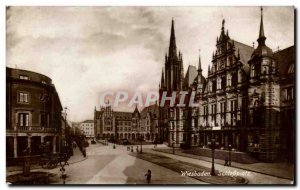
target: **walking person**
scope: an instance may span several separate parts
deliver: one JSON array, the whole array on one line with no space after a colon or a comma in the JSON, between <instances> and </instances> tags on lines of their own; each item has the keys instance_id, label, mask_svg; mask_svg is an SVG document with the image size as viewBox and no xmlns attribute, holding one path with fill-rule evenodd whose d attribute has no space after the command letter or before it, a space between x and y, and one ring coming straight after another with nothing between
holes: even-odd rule
<instances>
[{"instance_id":1,"label":"walking person","mask_svg":"<svg viewBox=\"0 0 300 190\"><path fill-rule=\"evenodd\" d=\"M148 172L145 174L147 182L148 182L148 185L151 181L151 170L148 169Z\"/></svg>"},{"instance_id":2,"label":"walking person","mask_svg":"<svg viewBox=\"0 0 300 190\"><path fill-rule=\"evenodd\" d=\"M86 149L84 145L82 148L82 150L83 156L86 157Z\"/></svg>"},{"instance_id":3,"label":"walking person","mask_svg":"<svg viewBox=\"0 0 300 190\"><path fill-rule=\"evenodd\" d=\"M138 145L136 148L136 151L138 154L139 150Z\"/></svg>"}]
</instances>

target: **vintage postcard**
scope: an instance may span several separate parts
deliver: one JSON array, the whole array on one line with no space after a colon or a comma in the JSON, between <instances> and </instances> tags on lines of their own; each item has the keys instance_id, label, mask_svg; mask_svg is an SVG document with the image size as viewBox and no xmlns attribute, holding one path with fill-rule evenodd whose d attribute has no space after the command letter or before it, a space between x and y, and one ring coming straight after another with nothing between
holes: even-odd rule
<instances>
[{"instance_id":1,"label":"vintage postcard","mask_svg":"<svg viewBox=\"0 0 300 190\"><path fill-rule=\"evenodd\" d=\"M295 39L295 7L290 6L216 7L158 7L52 6L7 6L6 12L6 183L13 185L105 185L173 185L177 184L194 185L242 185L247 186L256 184L295 185L295 148L296 144L295 121L296 92Z\"/></svg>"}]
</instances>

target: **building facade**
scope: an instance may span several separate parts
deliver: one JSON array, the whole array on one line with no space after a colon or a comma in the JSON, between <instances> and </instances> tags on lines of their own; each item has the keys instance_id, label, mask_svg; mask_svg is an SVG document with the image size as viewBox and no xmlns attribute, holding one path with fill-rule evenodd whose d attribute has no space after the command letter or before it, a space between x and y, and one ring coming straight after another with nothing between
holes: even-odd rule
<instances>
[{"instance_id":1,"label":"building facade","mask_svg":"<svg viewBox=\"0 0 300 190\"><path fill-rule=\"evenodd\" d=\"M137 108L132 112L121 112L112 110L112 109L108 102L103 108L102 106L98 112L95 107L94 113L95 135L97 139L102 139L119 140L126 139L136 141L142 139L146 141L153 141L157 135L158 121L157 117L158 105L153 105L145 108L140 112Z\"/></svg>"},{"instance_id":2,"label":"building facade","mask_svg":"<svg viewBox=\"0 0 300 190\"><path fill-rule=\"evenodd\" d=\"M86 138L95 138L94 125L94 121L92 120L86 120L82 122L79 125L80 130L82 131L82 134L84 134Z\"/></svg>"},{"instance_id":3,"label":"building facade","mask_svg":"<svg viewBox=\"0 0 300 190\"><path fill-rule=\"evenodd\" d=\"M19 69L6 68L6 99L7 103L6 108L6 146L7 158L16 158L24 155L24 151L29 148L32 155L36 155L40 154L40 145L44 143L48 144L53 152L59 152L62 121L61 116L62 106L58 95L54 85L49 77L38 73Z\"/></svg>"},{"instance_id":4,"label":"building facade","mask_svg":"<svg viewBox=\"0 0 300 190\"><path fill-rule=\"evenodd\" d=\"M229 145L238 151L247 152L264 161L273 161L287 156L290 161L294 156L294 152L295 138L294 134L295 128L295 71L294 46L274 52L265 44L266 38L264 34L263 15L262 11L258 38L257 40L258 44L256 48L244 44L230 38L228 30L225 30L225 19L222 23L221 32L216 41L216 49L213 53L212 58L212 63L209 65L206 79L202 74L201 61L199 56L199 64L196 76L192 74L193 83L189 82L190 77L186 76L182 84L181 89L191 92L196 92L196 102L199 103L199 107L188 107L182 108L163 106L160 110L160 131L168 131L168 138L164 138L164 133L162 136L163 140L169 142L169 145L174 145L182 144L186 147L196 146L207 147L213 138L220 148L228 149ZM171 79L168 77L164 78L166 72L163 72L160 87L160 98L163 91L173 90L166 86L166 81ZM171 41L174 33L174 20L172 22ZM176 54L176 47L174 51L169 52L170 56ZM282 153L289 155L282 157ZM170 69L165 65L166 71ZM182 80L175 81L180 84ZM174 42L170 42L170 46L175 43ZM189 67L187 74L191 71ZM178 89L174 88L172 89L178 91ZM164 112L161 110L168 110Z\"/></svg>"}]
</instances>

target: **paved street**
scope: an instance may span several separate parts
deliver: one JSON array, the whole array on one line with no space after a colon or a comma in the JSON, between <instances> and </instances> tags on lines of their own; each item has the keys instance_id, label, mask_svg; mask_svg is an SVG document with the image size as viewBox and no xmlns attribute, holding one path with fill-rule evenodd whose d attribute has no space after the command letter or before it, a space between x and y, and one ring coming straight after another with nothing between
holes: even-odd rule
<instances>
[{"instance_id":1,"label":"paved street","mask_svg":"<svg viewBox=\"0 0 300 190\"><path fill-rule=\"evenodd\" d=\"M195 179L188 177L183 177L178 173L168 169L134 157L129 155L129 151L127 151L125 146L119 146L118 144L116 149L113 149L112 145L106 146L98 144L96 145L91 145L87 150L87 159L70 165L71 166L66 166L66 172L69 176L66 181L66 184L145 184L146 180L145 175L148 169L151 169L152 173L152 177L151 184L182 184L186 183L191 184L204 184L204 182L199 181ZM52 172L58 173L57 177L59 177L59 170L55 168ZM57 179L56 183L61 183L61 180Z\"/></svg>"},{"instance_id":2,"label":"paved street","mask_svg":"<svg viewBox=\"0 0 300 190\"><path fill-rule=\"evenodd\" d=\"M68 177L65 184L146 184L145 174L149 168L152 172L152 177L151 184L207 184L202 181L187 176L182 176L178 171L169 169L161 164L155 164L155 162L151 160L147 161L135 157L136 153L132 153L128 151L126 146L116 145L116 149L113 149L113 145L105 146L100 144L90 145L87 149L87 157L84 158L78 148L74 150L74 155L69 161L70 165L65 167ZM153 150L153 145L143 145L143 152L159 156L167 157L174 161L179 161L197 165L201 168L202 167L211 168L211 162L183 156L170 154ZM292 184L291 180L281 178L250 171L248 176L242 176L247 179L249 184ZM32 169L32 171L46 171L54 174L51 180L51 183L58 184L62 184L60 169L58 166L57 168L50 170L40 168ZM244 172L248 170L224 166L221 164L215 163L215 169L222 172ZM12 168L6 172L10 174L18 173L17 169ZM158 145L158 148L163 148L165 145Z\"/></svg>"},{"instance_id":3,"label":"paved street","mask_svg":"<svg viewBox=\"0 0 300 190\"><path fill-rule=\"evenodd\" d=\"M145 176L144 176L148 169L151 169L152 173L152 184L182 184L186 183L191 184L205 184L204 182L185 176L184 177L179 173L166 168L135 157L130 155L130 151L126 151L126 146L117 145L115 149L113 149L112 144L105 146L99 144L91 145L87 149L87 159L76 158L80 161L74 163L69 166L66 166L66 170L69 177L65 184L146 184ZM249 172L251 173L245 177L249 180L249 184L291 184L290 180L280 178L253 172ZM173 159L199 165L210 168L212 163L205 161L176 155L168 154L151 150L154 145L144 145L142 151L158 155L162 155ZM219 164L215 164L215 169L224 172L242 172L247 170L238 169L224 166ZM58 178L60 176L58 167L50 172L58 173L56 183L61 183L61 179ZM82 155L75 155L75 156L79 157ZM135 151L136 146L134 148Z\"/></svg>"}]
</instances>

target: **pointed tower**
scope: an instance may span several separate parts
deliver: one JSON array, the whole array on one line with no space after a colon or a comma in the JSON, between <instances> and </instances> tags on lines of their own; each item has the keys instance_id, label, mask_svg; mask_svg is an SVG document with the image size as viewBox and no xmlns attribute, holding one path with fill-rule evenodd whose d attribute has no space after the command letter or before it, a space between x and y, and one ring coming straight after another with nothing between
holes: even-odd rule
<instances>
[{"instance_id":1,"label":"pointed tower","mask_svg":"<svg viewBox=\"0 0 300 190\"><path fill-rule=\"evenodd\" d=\"M199 97L201 97L204 90L206 81L204 75L203 77L202 72L201 57L200 52L199 50L199 55L198 70L197 68L198 74L195 80L195 81L197 85L197 93L201 94L200 95Z\"/></svg>"},{"instance_id":2,"label":"pointed tower","mask_svg":"<svg viewBox=\"0 0 300 190\"><path fill-rule=\"evenodd\" d=\"M262 46L266 45L265 44L266 36L265 38L264 32L263 17L263 9L261 6L261 19L260 23L259 38L257 40L259 45Z\"/></svg>"},{"instance_id":3,"label":"pointed tower","mask_svg":"<svg viewBox=\"0 0 300 190\"><path fill-rule=\"evenodd\" d=\"M174 21L172 18L171 33L170 38L169 53L169 57L176 58L177 58L177 52L176 41L175 34L174 25Z\"/></svg>"},{"instance_id":4,"label":"pointed tower","mask_svg":"<svg viewBox=\"0 0 300 190\"><path fill-rule=\"evenodd\" d=\"M161 82L160 85L161 85L160 88L164 88L165 86L165 81L164 77L165 79L164 74L164 68L162 68Z\"/></svg>"},{"instance_id":5,"label":"pointed tower","mask_svg":"<svg viewBox=\"0 0 300 190\"><path fill-rule=\"evenodd\" d=\"M278 128L278 124L274 123L274 122L278 116L280 112L279 107L279 101L272 97L280 97L280 87L278 81L277 70L277 64L274 58L272 50L265 44L266 37L265 34L263 20L263 8L261 8L261 15L259 33L258 40L257 38L258 45L252 54L251 58L248 63L250 67L250 85L248 90L249 104L248 102L249 118L249 127L260 129L256 132L259 136L258 144L260 144L259 158L264 161L272 161L276 159L279 154L276 143L280 137L276 131Z\"/></svg>"},{"instance_id":6,"label":"pointed tower","mask_svg":"<svg viewBox=\"0 0 300 190\"><path fill-rule=\"evenodd\" d=\"M170 37L169 50L168 54L165 58L165 86L166 90L171 91L176 90L174 91L180 90L181 86L181 77L181 73L183 68L182 59L182 53L178 52L178 54L177 55L177 50L175 32L175 27L174 20L172 20L171 27L171 33Z\"/></svg>"},{"instance_id":7,"label":"pointed tower","mask_svg":"<svg viewBox=\"0 0 300 190\"><path fill-rule=\"evenodd\" d=\"M198 70L197 69L198 73L198 74L202 74L201 60L201 56L199 52L199 57Z\"/></svg>"},{"instance_id":8,"label":"pointed tower","mask_svg":"<svg viewBox=\"0 0 300 190\"><path fill-rule=\"evenodd\" d=\"M264 79L277 76L277 67L274 58L273 51L267 46L265 42L267 38L265 36L263 20L263 8L261 8L261 15L259 33L258 40L257 38L258 45L254 52L253 52L250 61L249 59L250 71L250 83L255 83L259 81L260 79L264 80Z\"/></svg>"}]
</instances>

